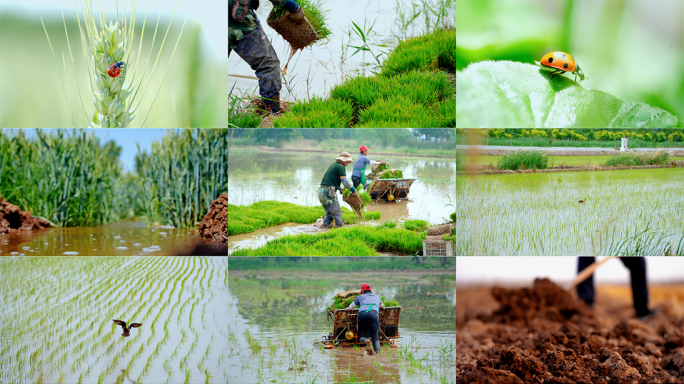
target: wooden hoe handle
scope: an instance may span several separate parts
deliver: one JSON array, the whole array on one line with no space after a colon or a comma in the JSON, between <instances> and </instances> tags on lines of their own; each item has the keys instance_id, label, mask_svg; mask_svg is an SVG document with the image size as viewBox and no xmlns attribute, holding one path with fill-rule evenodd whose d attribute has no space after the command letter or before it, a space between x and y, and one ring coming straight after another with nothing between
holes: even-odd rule
<instances>
[{"instance_id":1,"label":"wooden hoe handle","mask_svg":"<svg viewBox=\"0 0 684 384\"><path fill-rule=\"evenodd\" d=\"M576 287L577 285L581 283L594 273L594 271L602 265L607 261L616 257L614 256L608 256L601 260L593 263L579 273L577 277L570 284L566 286L565 291L569 291Z\"/></svg>"}]
</instances>

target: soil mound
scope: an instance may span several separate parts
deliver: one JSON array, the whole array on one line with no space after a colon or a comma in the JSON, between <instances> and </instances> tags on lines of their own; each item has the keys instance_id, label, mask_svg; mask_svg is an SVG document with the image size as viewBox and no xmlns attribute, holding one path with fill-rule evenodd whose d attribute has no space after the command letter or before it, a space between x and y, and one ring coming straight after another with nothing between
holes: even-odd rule
<instances>
[{"instance_id":1,"label":"soil mound","mask_svg":"<svg viewBox=\"0 0 684 384\"><path fill-rule=\"evenodd\" d=\"M534 318L542 318L561 322L570 319L573 315L581 313L591 317L591 313L568 293L548 279L535 279L533 288L509 289L493 287L491 291L492 296L500 303L499 309L493 313L491 320L500 323L512 323L521 322L528 325Z\"/></svg>"},{"instance_id":2,"label":"soil mound","mask_svg":"<svg viewBox=\"0 0 684 384\"><path fill-rule=\"evenodd\" d=\"M548 279L536 279L532 288L512 289L493 287L489 291L500 306L490 315L465 315L457 322L457 383L684 383L684 321L674 304L663 304L658 307L658 315L646 321L635 320L631 306L614 304L609 311L606 304L594 312ZM472 298L459 297L458 301L481 302L479 293Z\"/></svg>"},{"instance_id":3,"label":"soil mound","mask_svg":"<svg viewBox=\"0 0 684 384\"><path fill-rule=\"evenodd\" d=\"M27 211L21 211L18 206L10 203L0 196L0 233L7 233L13 230L26 230L43 229L51 226L49 222L43 219L33 217L31 213Z\"/></svg>"},{"instance_id":4,"label":"soil mound","mask_svg":"<svg viewBox=\"0 0 684 384\"><path fill-rule=\"evenodd\" d=\"M210 239L217 244L227 244L228 240L228 194L227 192L220 195L217 199L213 201L208 212L205 216L203 220L198 226L198 231L202 237Z\"/></svg>"}]
</instances>

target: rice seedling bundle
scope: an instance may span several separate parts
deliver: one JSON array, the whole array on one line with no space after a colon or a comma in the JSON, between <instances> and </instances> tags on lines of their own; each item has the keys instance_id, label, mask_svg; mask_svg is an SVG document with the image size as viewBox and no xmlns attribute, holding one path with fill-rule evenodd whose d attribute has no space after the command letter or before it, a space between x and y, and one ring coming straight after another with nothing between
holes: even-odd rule
<instances>
[{"instance_id":1,"label":"rice seedling bundle","mask_svg":"<svg viewBox=\"0 0 684 384\"><path fill-rule=\"evenodd\" d=\"M292 105L289 112L276 117L273 122L275 128L300 128L304 127L317 128L343 128L351 126L353 117L353 108L351 102L345 100L331 99L323 99L318 97L314 97L308 101Z\"/></svg>"},{"instance_id":2,"label":"rice seedling bundle","mask_svg":"<svg viewBox=\"0 0 684 384\"><path fill-rule=\"evenodd\" d=\"M282 6L274 6L267 19L267 23L282 36L292 46L293 50L301 49L312 44L318 40L327 40L332 34L331 30L327 27L325 14L321 9L321 2L314 0L299 0L297 2L305 13L306 20L302 25L298 25L288 19L289 12ZM308 32L309 27L313 33L311 36Z\"/></svg>"},{"instance_id":3,"label":"rice seedling bundle","mask_svg":"<svg viewBox=\"0 0 684 384\"><path fill-rule=\"evenodd\" d=\"M354 300L361 294L359 293L353 293L348 296L344 298L340 297L337 294L332 298L333 302L330 306L326 307L326 311L341 309L345 309L349 307ZM392 307L399 306L398 302L391 300L387 301L383 295L381 299L385 307Z\"/></svg>"},{"instance_id":4,"label":"rice seedling bundle","mask_svg":"<svg viewBox=\"0 0 684 384\"><path fill-rule=\"evenodd\" d=\"M423 220L408 220L403 223L405 229L415 231L423 231L427 229L427 222Z\"/></svg>"},{"instance_id":5,"label":"rice seedling bundle","mask_svg":"<svg viewBox=\"0 0 684 384\"><path fill-rule=\"evenodd\" d=\"M153 142L150 153L140 151L136 156L136 169L140 178L141 196L139 202L143 214L147 215L148 221L169 224L179 227L194 227L202 220L209 209L212 201L228 189L228 153L229 131L220 129L196 129L179 131L169 130L160 142Z\"/></svg>"},{"instance_id":6,"label":"rice seedling bundle","mask_svg":"<svg viewBox=\"0 0 684 384\"><path fill-rule=\"evenodd\" d=\"M123 176L118 159L121 148L110 142L103 145L92 133L58 130L43 131L36 130L37 138L28 139L21 130L13 138L0 131L0 195L21 208L32 212L34 216L43 217L60 226L93 226L111 222L131 213L135 207L135 201L130 198L136 194L132 176Z\"/></svg>"}]
</instances>

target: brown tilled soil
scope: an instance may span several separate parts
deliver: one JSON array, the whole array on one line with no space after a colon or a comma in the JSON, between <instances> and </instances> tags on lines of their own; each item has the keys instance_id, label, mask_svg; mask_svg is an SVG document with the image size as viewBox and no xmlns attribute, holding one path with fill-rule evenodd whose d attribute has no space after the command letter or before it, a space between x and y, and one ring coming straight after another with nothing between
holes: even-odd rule
<instances>
[{"instance_id":1,"label":"brown tilled soil","mask_svg":"<svg viewBox=\"0 0 684 384\"><path fill-rule=\"evenodd\" d=\"M658 310L658 315L644 322L634 318L629 287L598 287L594 310L590 309L569 293L547 279L537 279L532 287L515 289L496 287L457 288L457 383L684 383L684 290L683 286L650 286L650 308Z\"/></svg>"},{"instance_id":2,"label":"brown tilled soil","mask_svg":"<svg viewBox=\"0 0 684 384\"><path fill-rule=\"evenodd\" d=\"M218 245L227 244L228 238L228 192L222 194L215 200L212 203L209 211L205 216L203 220L198 226L198 230L201 236L210 240Z\"/></svg>"},{"instance_id":3,"label":"brown tilled soil","mask_svg":"<svg viewBox=\"0 0 684 384\"><path fill-rule=\"evenodd\" d=\"M42 219L33 217L31 213L27 211L21 211L18 206L10 203L0 196L0 233L7 233L13 230L30 230L47 228L51 226L47 221Z\"/></svg>"}]
</instances>

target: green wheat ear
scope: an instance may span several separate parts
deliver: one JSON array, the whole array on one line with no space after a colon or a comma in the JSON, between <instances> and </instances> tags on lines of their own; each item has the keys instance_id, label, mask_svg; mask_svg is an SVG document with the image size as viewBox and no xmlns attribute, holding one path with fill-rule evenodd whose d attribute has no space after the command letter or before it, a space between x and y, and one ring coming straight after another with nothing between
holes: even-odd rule
<instances>
[{"instance_id":1,"label":"green wheat ear","mask_svg":"<svg viewBox=\"0 0 684 384\"><path fill-rule=\"evenodd\" d=\"M131 83L125 84L127 69L125 65L118 77L112 77L108 75L108 69L111 64L121 61L125 62L124 35L118 23L109 22L98 34L97 29L87 29L94 32L91 58L94 65L94 83L92 98L96 111L90 126L94 128L104 128L123 127L134 118L133 110L127 102L127 98L131 93Z\"/></svg>"},{"instance_id":2,"label":"green wheat ear","mask_svg":"<svg viewBox=\"0 0 684 384\"><path fill-rule=\"evenodd\" d=\"M159 48L155 60L151 59L157 35L161 13L157 20L149 52L143 60L144 66L140 63L147 16L146 10L142 24L142 30L139 37L135 37L136 13L136 1L131 2L131 9L127 11L124 5L123 14L119 13L117 1L116 22L105 22L104 2L99 10L99 24L94 20L92 0L85 0L82 7L83 24L77 7L76 13L84 59L89 72L89 79L94 110L91 114L87 110L81 96L82 118L83 124L79 123L68 99L67 102L75 125L88 126L92 128L126 128L135 116L134 111L140 108L141 96L147 94L147 89L150 84L151 75L157 67L161 53L169 33L176 11L174 11ZM161 80L141 122L140 127L144 125L150 110L158 95L176 51L184 29L184 22ZM110 65L123 60L124 65L119 76L111 77L107 72ZM78 77L65 21L62 14L67 43L79 91ZM44 29L57 67L60 67L44 23ZM62 63L65 78L67 73L66 61L62 52ZM60 79L66 99L66 91L61 72ZM135 39L139 39L137 52L132 49L135 43ZM148 68L153 61L152 68Z\"/></svg>"}]
</instances>

